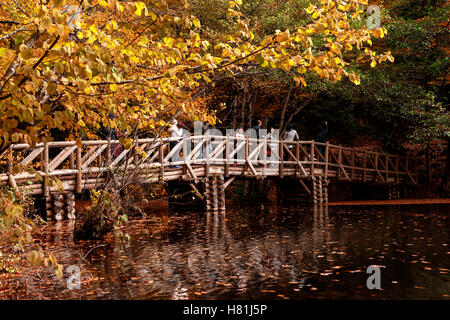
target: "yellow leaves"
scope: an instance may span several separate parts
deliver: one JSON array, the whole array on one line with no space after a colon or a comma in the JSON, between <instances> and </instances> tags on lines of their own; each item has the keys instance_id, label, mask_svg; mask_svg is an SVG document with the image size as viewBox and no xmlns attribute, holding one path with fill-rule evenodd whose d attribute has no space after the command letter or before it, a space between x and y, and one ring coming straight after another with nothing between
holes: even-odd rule
<instances>
[{"instance_id":1,"label":"yellow leaves","mask_svg":"<svg viewBox=\"0 0 450 320\"><path fill-rule=\"evenodd\" d=\"M98 4L103 7L105 8L109 6L108 2L104 0L98 0Z\"/></svg>"},{"instance_id":2,"label":"yellow leaves","mask_svg":"<svg viewBox=\"0 0 450 320\"><path fill-rule=\"evenodd\" d=\"M110 84L109 87L112 92L116 92L117 88L118 88L117 84L113 83L114 84Z\"/></svg>"},{"instance_id":3,"label":"yellow leaves","mask_svg":"<svg viewBox=\"0 0 450 320\"><path fill-rule=\"evenodd\" d=\"M386 29L384 28L376 28L378 29L373 29L372 31L372 35L377 38L383 38L386 32L385 33Z\"/></svg>"},{"instance_id":4,"label":"yellow leaves","mask_svg":"<svg viewBox=\"0 0 450 320\"><path fill-rule=\"evenodd\" d=\"M319 17L319 13L320 12L316 11L312 14L312 18L315 19L317 19Z\"/></svg>"},{"instance_id":5,"label":"yellow leaves","mask_svg":"<svg viewBox=\"0 0 450 320\"><path fill-rule=\"evenodd\" d=\"M55 7L63 7L66 3L68 1L64 0L53 0L53 3Z\"/></svg>"},{"instance_id":6,"label":"yellow leaves","mask_svg":"<svg viewBox=\"0 0 450 320\"><path fill-rule=\"evenodd\" d=\"M98 35L98 30L96 25L94 24L92 24L89 29L90 31L96 35Z\"/></svg>"},{"instance_id":7,"label":"yellow leaves","mask_svg":"<svg viewBox=\"0 0 450 320\"><path fill-rule=\"evenodd\" d=\"M304 10L309 14L310 14L315 10L315 6L313 4L309 4L311 5L306 9Z\"/></svg>"},{"instance_id":8,"label":"yellow leaves","mask_svg":"<svg viewBox=\"0 0 450 320\"><path fill-rule=\"evenodd\" d=\"M355 84L356 85L360 85L360 77L354 73L352 73L348 75L349 80Z\"/></svg>"},{"instance_id":9,"label":"yellow leaves","mask_svg":"<svg viewBox=\"0 0 450 320\"><path fill-rule=\"evenodd\" d=\"M210 115L207 116L207 121L208 121L210 125L214 125L216 124L216 120L215 117L214 117Z\"/></svg>"},{"instance_id":10,"label":"yellow leaves","mask_svg":"<svg viewBox=\"0 0 450 320\"><path fill-rule=\"evenodd\" d=\"M2 59L9 60L13 58L15 54L15 51L7 48L0 48L0 56Z\"/></svg>"},{"instance_id":11,"label":"yellow leaves","mask_svg":"<svg viewBox=\"0 0 450 320\"><path fill-rule=\"evenodd\" d=\"M141 2L137 2L135 3L136 9L135 14L139 16L143 15L142 14L142 10L144 9L147 10L145 3Z\"/></svg>"},{"instance_id":12,"label":"yellow leaves","mask_svg":"<svg viewBox=\"0 0 450 320\"><path fill-rule=\"evenodd\" d=\"M301 83L305 88L307 85L307 84L303 77L294 76L294 81L295 81L297 86L301 85L299 84Z\"/></svg>"},{"instance_id":13,"label":"yellow leaves","mask_svg":"<svg viewBox=\"0 0 450 320\"><path fill-rule=\"evenodd\" d=\"M371 64L370 65L373 69L377 64L375 60L372 60Z\"/></svg>"},{"instance_id":14,"label":"yellow leaves","mask_svg":"<svg viewBox=\"0 0 450 320\"><path fill-rule=\"evenodd\" d=\"M275 38L275 39L277 42L281 42L285 41L289 39L289 30L283 31L285 32L279 32L281 31L277 30L277 34Z\"/></svg>"},{"instance_id":15,"label":"yellow leaves","mask_svg":"<svg viewBox=\"0 0 450 320\"><path fill-rule=\"evenodd\" d=\"M200 28L200 21L196 18L195 17L192 21L193 25L197 28Z\"/></svg>"}]
</instances>

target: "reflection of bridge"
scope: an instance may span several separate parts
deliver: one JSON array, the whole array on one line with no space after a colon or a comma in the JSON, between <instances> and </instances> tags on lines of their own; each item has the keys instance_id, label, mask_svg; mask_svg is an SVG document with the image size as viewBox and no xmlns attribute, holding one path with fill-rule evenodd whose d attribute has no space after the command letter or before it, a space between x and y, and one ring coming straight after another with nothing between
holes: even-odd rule
<instances>
[{"instance_id":1,"label":"reflection of bridge","mask_svg":"<svg viewBox=\"0 0 450 320\"><path fill-rule=\"evenodd\" d=\"M108 184L122 184L132 181L142 183L177 180L187 181L199 197L206 200L207 209L216 210L225 208L225 188L238 176L260 179L268 177L290 177L297 178L309 194L313 196L314 203L326 203L328 198L327 186L330 179L378 183L389 185L395 185L408 182L417 183L416 163L407 157L375 152L365 151L330 144L311 141L293 141L241 138L230 136L214 136L204 135L179 138L135 139L133 148L127 149L122 148L118 141L103 140L95 141L82 141L80 145L73 141L61 141L37 144L34 148L26 144L11 145L0 157L7 162L7 172L0 175L0 185L7 185L29 191L33 195L44 195L47 199L56 194L55 206L60 208L65 194L80 193L83 189L103 188ZM205 194L201 195L196 187L196 183L205 183ZM303 180L312 180L313 189L309 189ZM74 202L71 195L67 200L67 204ZM169 148L170 142L177 142L173 147ZM53 184L54 178L58 178L59 182Z\"/></svg>"}]
</instances>

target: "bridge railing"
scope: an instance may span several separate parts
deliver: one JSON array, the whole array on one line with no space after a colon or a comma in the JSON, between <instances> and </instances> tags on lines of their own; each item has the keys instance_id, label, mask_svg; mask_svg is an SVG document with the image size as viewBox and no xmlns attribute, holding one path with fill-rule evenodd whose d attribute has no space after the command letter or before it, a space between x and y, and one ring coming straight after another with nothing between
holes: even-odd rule
<instances>
[{"instance_id":1,"label":"bridge railing","mask_svg":"<svg viewBox=\"0 0 450 320\"><path fill-rule=\"evenodd\" d=\"M276 175L282 176L295 174L301 177L310 177L314 175L350 180L371 181L387 183L409 180L417 184L416 165L414 159L383 153L362 150L312 141L295 141L269 140L265 137L259 139L248 137L203 135L174 138L156 138L134 139L132 148L127 149L117 140L94 140L77 142L73 141L58 141L38 144L34 146L23 144L12 145L0 157L1 172L0 177L0 185L8 184L14 187L20 186L34 194L51 192L55 187L50 186L48 180L58 176L65 188L79 192L83 189L93 187L101 183L105 179L104 174L112 171L124 173L137 169L142 170L141 178L164 179L171 177L196 176L195 168L199 167L223 166L227 173L257 176Z\"/></svg>"}]
</instances>

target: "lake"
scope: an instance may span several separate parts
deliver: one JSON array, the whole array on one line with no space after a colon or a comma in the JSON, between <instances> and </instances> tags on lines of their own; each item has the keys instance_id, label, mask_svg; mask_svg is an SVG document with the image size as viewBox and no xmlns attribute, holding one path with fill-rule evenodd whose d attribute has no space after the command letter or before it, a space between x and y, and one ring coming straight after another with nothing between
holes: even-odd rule
<instances>
[{"instance_id":1,"label":"lake","mask_svg":"<svg viewBox=\"0 0 450 320\"><path fill-rule=\"evenodd\" d=\"M69 274L65 270L65 278L58 281L51 270L32 269L21 275L22 287L18 286L15 298L44 299L306 299L450 299L449 204L432 205L284 207L269 205L229 207L225 214L203 213L175 213L133 221L124 228L132 240L124 243L112 236L104 242L86 242L75 244L71 241L72 222L50 223L38 238L43 247L52 251L66 270L68 266L74 265L80 269L80 288L69 290L67 284ZM381 289L369 290L366 285L369 265L380 267Z\"/></svg>"}]
</instances>

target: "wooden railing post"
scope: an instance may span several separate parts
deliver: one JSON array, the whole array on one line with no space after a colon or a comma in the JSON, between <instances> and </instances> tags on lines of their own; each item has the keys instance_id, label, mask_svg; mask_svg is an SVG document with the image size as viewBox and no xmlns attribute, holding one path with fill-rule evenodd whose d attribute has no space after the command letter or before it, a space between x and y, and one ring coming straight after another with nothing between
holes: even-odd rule
<instances>
[{"instance_id":1,"label":"wooden railing post","mask_svg":"<svg viewBox=\"0 0 450 320\"><path fill-rule=\"evenodd\" d=\"M77 151L76 162L77 174L76 187L76 191L77 193L81 193L82 191L82 173L81 169L82 165L82 148L81 143L77 145Z\"/></svg>"},{"instance_id":2,"label":"wooden railing post","mask_svg":"<svg viewBox=\"0 0 450 320\"><path fill-rule=\"evenodd\" d=\"M342 175L340 167L343 165L342 162L342 146L339 146L338 151L338 164L339 166L338 171L338 175L339 177L341 173Z\"/></svg>"},{"instance_id":3,"label":"wooden railing post","mask_svg":"<svg viewBox=\"0 0 450 320\"><path fill-rule=\"evenodd\" d=\"M363 182L366 182L367 176L367 151L364 151L363 162Z\"/></svg>"},{"instance_id":4,"label":"wooden railing post","mask_svg":"<svg viewBox=\"0 0 450 320\"><path fill-rule=\"evenodd\" d=\"M325 150L325 172L324 177L325 175L325 181L326 181L328 174L328 169L329 163L328 165L329 159L329 143L330 142L326 141Z\"/></svg>"},{"instance_id":5,"label":"wooden railing post","mask_svg":"<svg viewBox=\"0 0 450 320\"><path fill-rule=\"evenodd\" d=\"M164 155L163 153L164 141L162 137L160 137L160 143L158 147L158 155L160 166L160 176L161 182L164 178Z\"/></svg>"},{"instance_id":6,"label":"wooden railing post","mask_svg":"<svg viewBox=\"0 0 450 320\"><path fill-rule=\"evenodd\" d=\"M230 157L229 156L230 150L229 146L230 140L234 142L230 136L226 135L225 138L226 139L225 144L225 156L224 173L225 177L229 177L229 161Z\"/></svg>"},{"instance_id":7,"label":"wooden railing post","mask_svg":"<svg viewBox=\"0 0 450 320\"><path fill-rule=\"evenodd\" d=\"M375 161L374 159L375 168L374 168L376 171L374 179L376 182L377 178L376 180L378 173L378 153L375 153Z\"/></svg>"},{"instance_id":8,"label":"wooden railing post","mask_svg":"<svg viewBox=\"0 0 450 320\"><path fill-rule=\"evenodd\" d=\"M111 138L109 137L107 137L107 143L106 154L105 158L106 166L110 166L109 165L111 161Z\"/></svg>"},{"instance_id":9,"label":"wooden railing post","mask_svg":"<svg viewBox=\"0 0 450 320\"><path fill-rule=\"evenodd\" d=\"M316 142L312 141L311 146L311 170L310 174L312 178L313 177L315 172L314 173L315 169L315 143Z\"/></svg>"},{"instance_id":10,"label":"wooden railing post","mask_svg":"<svg viewBox=\"0 0 450 320\"><path fill-rule=\"evenodd\" d=\"M296 150L295 154L296 158L295 160L297 161L296 170L295 174L297 175L298 171L300 171L300 164L299 166L300 160L299 143L301 142L297 141L296 144Z\"/></svg>"},{"instance_id":11,"label":"wooden railing post","mask_svg":"<svg viewBox=\"0 0 450 320\"><path fill-rule=\"evenodd\" d=\"M245 142L245 170L247 170L249 161L249 137L247 136L244 138L246 139Z\"/></svg>"},{"instance_id":12,"label":"wooden railing post","mask_svg":"<svg viewBox=\"0 0 450 320\"><path fill-rule=\"evenodd\" d=\"M397 184L399 181L399 156L397 155L395 159L395 180Z\"/></svg>"},{"instance_id":13,"label":"wooden railing post","mask_svg":"<svg viewBox=\"0 0 450 320\"><path fill-rule=\"evenodd\" d=\"M280 139L280 165L279 174L280 178L283 178L284 174L284 140L282 139Z\"/></svg>"},{"instance_id":14,"label":"wooden railing post","mask_svg":"<svg viewBox=\"0 0 450 320\"><path fill-rule=\"evenodd\" d=\"M44 162L43 163L44 174L45 174L43 182L43 189L44 197L48 198L50 194L49 189L49 185L48 187L49 181L48 177L49 169L48 171L49 157L49 153L48 144L45 140L44 144L43 157Z\"/></svg>"},{"instance_id":15,"label":"wooden railing post","mask_svg":"<svg viewBox=\"0 0 450 320\"><path fill-rule=\"evenodd\" d=\"M351 177L353 181L355 178L355 160L356 150L353 149L352 152L352 166Z\"/></svg>"},{"instance_id":16,"label":"wooden railing post","mask_svg":"<svg viewBox=\"0 0 450 320\"><path fill-rule=\"evenodd\" d=\"M211 143L211 139L209 135L208 135L205 141L205 153L204 151L205 159L205 177L208 178L210 174L210 165L209 161L210 157L209 146Z\"/></svg>"},{"instance_id":17,"label":"wooden railing post","mask_svg":"<svg viewBox=\"0 0 450 320\"><path fill-rule=\"evenodd\" d=\"M389 156L390 155L386 154L385 164L386 170L386 183L388 182L389 176Z\"/></svg>"}]
</instances>

